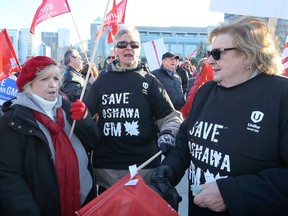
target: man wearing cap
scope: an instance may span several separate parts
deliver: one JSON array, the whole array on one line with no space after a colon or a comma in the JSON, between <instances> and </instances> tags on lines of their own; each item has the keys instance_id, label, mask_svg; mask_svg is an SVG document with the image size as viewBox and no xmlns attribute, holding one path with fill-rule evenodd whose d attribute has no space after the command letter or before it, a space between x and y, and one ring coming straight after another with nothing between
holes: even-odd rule
<instances>
[{"instance_id":1,"label":"man wearing cap","mask_svg":"<svg viewBox=\"0 0 288 216\"><path fill-rule=\"evenodd\" d=\"M153 71L150 73L154 74L163 85L167 92L175 108L175 109L180 110L184 104L185 103L181 77L177 74L176 70L179 57L180 56L178 56L171 52L167 52L162 55L162 64L160 68Z\"/></svg>"}]
</instances>

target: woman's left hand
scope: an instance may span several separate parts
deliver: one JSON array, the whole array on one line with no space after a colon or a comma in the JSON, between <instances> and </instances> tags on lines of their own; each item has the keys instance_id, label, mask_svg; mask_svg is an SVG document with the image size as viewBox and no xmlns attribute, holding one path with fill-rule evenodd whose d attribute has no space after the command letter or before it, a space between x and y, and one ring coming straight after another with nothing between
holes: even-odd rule
<instances>
[{"instance_id":1,"label":"woman's left hand","mask_svg":"<svg viewBox=\"0 0 288 216\"><path fill-rule=\"evenodd\" d=\"M80 120L86 117L87 113L87 109L85 103L81 101L78 99L77 98L76 102L72 103L71 105L70 112L72 113L71 118L74 120Z\"/></svg>"},{"instance_id":2,"label":"woman's left hand","mask_svg":"<svg viewBox=\"0 0 288 216\"><path fill-rule=\"evenodd\" d=\"M200 207L209 209L216 212L221 212L226 210L226 206L224 202L216 182L211 182L211 183L200 185L201 189L202 188L204 189L199 194L194 197L194 203Z\"/></svg>"}]
</instances>

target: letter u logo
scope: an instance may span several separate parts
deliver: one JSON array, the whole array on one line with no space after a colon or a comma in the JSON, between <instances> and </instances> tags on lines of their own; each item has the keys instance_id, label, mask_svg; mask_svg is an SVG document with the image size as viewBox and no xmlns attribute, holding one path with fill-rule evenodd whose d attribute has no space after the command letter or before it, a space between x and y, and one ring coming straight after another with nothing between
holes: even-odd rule
<instances>
[{"instance_id":1,"label":"letter u logo","mask_svg":"<svg viewBox=\"0 0 288 216\"><path fill-rule=\"evenodd\" d=\"M254 123L258 123L258 122L262 121L263 117L264 117L264 113L263 113L259 111L253 111L251 115L251 119Z\"/></svg>"},{"instance_id":2,"label":"letter u logo","mask_svg":"<svg viewBox=\"0 0 288 216\"><path fill-rule=\"evenodd\" d=\"M148 85L149 86L147 82L143 82L143 84L142 85L144 89L148 89Z\"/></svg>"}]
</instances>

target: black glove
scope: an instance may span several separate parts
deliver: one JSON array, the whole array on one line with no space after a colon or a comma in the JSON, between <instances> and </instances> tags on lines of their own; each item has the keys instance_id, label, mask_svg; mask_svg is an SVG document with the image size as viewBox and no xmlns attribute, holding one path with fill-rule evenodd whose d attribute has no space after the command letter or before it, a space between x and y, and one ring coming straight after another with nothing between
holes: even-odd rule
<instances>
[{"instance_id":1,"label":"black glove","mask_svg":"<svg viewBox=\"0 0 288 216\"><path fill-rule=\"evenodd\" d=\"M153 173L152 172L151 179L151 183L149 186L156 192L164 199L168 202L167 203L177 211L178 211L178 207L180 202L182 201L182 197L178 194L177 190L171 184L175 178L175 174L173 170L170 166L166 165L159 165Z\"/></svg>"},{"instance_id":2,"label":"black glove","mask_svg":"<svg viewBox=\"0 0 288 216\"><path fill-rule=\"evenodd\" d=\"M172 135L170 131L163 130L165 131L160 132L158 136L158 146L161 151L162 149L162 154L166 156L169 152L175 145L175 138L173 134Z\"/></svg>"}]
</instances>

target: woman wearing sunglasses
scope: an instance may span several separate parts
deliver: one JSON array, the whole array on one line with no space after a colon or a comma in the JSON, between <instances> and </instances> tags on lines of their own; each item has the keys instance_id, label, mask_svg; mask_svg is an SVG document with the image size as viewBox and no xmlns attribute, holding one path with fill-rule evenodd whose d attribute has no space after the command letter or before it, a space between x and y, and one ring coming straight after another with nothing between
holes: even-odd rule
<instances>
[{"instance_id":1,"label":"woman wearing sunglasses","mask_svg":"<svg viewBox=\"0 0 288 216\"><path fill-rule=\"evenodd\" d=\"M174 146L174 138L183 119L181 114L174 109L169 97L160 82L151 73L146 71L146 69L139 59L140 53L140 37L139 33L136 29L127 27L122 27L115 36L114 45L116 59L107 68L107 72L104 73L96 80L84 101L89 111L93 115L98 114L98 125L102 134L99 146L95 149L93 161L96 173L100 193L109 187L125 175L129 173L128 168L132 164L140 165L158 152L160 148L165 155ZM150 173L159 165L161 157L158 157L139 172L147 183L150 181Z\"/></svg>"},{"instance_id":2,"label":"woman wearing sunglasses","mask_svg":"<svg viewBox=\"0 0 288 216\"><path fill-rule=\"evenodd\" d=\"M205 84L198 90L191 110L188 117L180 127L176 140L176 145L152 175L152 184L159 188L164 188L162 179L167 179L175 186L181 179L186 169L188 168L189 184L189 216L223 215L244 216L260 216L283 215L288 212L288 111L288 79L281 76L282 70L281 58L275 42L275 37L271 34L265 21L257 18L245 16L230 23L225 23L213 29L208 36L212 49L208 54L208 61L214 72L214 80Z\"/></svg>"}]
</instances>

